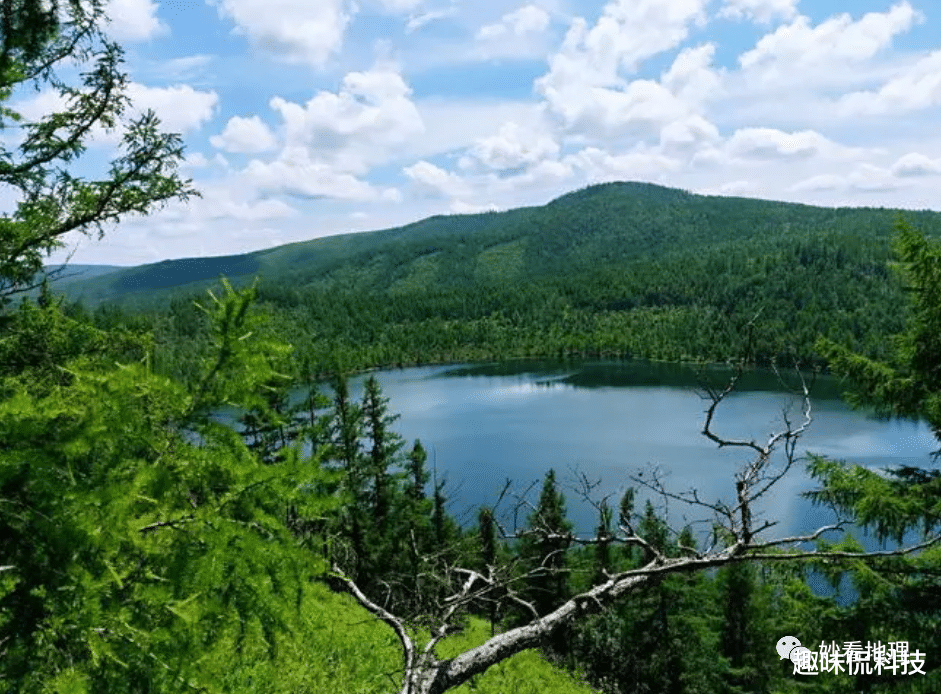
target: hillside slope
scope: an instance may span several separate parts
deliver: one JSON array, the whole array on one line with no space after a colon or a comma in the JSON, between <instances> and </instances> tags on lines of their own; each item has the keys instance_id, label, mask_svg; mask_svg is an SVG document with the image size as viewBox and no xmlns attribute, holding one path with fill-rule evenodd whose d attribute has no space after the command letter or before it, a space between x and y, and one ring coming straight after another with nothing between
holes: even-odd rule
<instances>
[{"instance_id":1,"label":"hillside slope","mask_svg":"<svg viewBox=\"0 0 941 694\"><path fill-rule=\"evenodd\" d=\"M225 276L240 284L258 274L265 283L292 287L352 291L401 291L536 280L549 276L572 276L602 267L622 267L633 262L657 260L672 253L719 248L730 243L748 246L782 238L813 239L825 244L848 234L863 240L883 242L890 235L896 211L883 209L834 209L750 199L701 196L650 184L614 183L594 186L563 196L542 207L513 209L505 212L432 217L400 228L320 238L241 255L173 260L110 272L61 287L90 305L104 301L153 306L179 290L198 291ZM941 232L941 214L915 213L916 222L929 233Z\"/></svg>"},{"instance_id":2,"label":"hillside slope","mask_svg":"<svg viewBox=\"0 0 941 694\"><path fill-rule=\"evenodd\" d=\"M320 370L342 362L344 368L567 355L722 361L743 356L756 363L783 362L822 363L812 347L821 335L878 357L904 322L904 291L891 269L891 240L899 210L863 208L826 208L751 199L703 196L649 184L612 182L567 194L543 206L482 214L434 217L399 228L322 238L238 256L166 261L102 275L65 286L65 292L90 307L103 302L149 313L159 341L167 347L164 367L178 373L186 373L195 321L191 303L224 274L237 285L259 278L260 300L277 333ZM928 236L941 236L941 213L909 212L905 214Z\"/></svg>"}]
</instances>

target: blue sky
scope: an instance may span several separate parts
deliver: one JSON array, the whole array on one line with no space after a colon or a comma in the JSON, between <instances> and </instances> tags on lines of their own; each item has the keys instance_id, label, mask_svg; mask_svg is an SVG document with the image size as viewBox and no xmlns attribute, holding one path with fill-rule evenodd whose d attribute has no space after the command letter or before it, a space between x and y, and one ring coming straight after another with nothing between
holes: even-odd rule
<instances>
[{"instance_id":1,"label":"blue sky","mask_svg":"<svg viewBox=\"0 0 941 694\"><path fill-rule=\"evenodd\" d=\"M205 196L111 228L103 241L72 237L73 262L136 264L164 259L243 252L336 233L383 228L438 214L537 205L588 183L615 180L650 181L703 193L746 196L817 204L941 209L941 3L927 0L623 0L597 1L537 0L110 0L111 34L124 45L135 106L155 109L168 129L182 133L187 147L185 170ZM37 117L58 105L53 94L24 92L14 104L27 117ZM88 152L88 170L112 156L117 136L98 132Z\"/></svg>"}]
</instances>

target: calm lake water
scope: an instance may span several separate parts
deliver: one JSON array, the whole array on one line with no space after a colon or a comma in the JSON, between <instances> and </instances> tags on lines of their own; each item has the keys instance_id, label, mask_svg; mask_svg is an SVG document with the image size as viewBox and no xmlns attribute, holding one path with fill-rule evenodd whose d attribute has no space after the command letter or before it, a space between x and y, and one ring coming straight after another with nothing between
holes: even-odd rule
<instances>
[{"instance_id":1,"label":"calm lake water","mask_svg":"<svg viewBox=\"0 0 941 694\"><path fill-rule=\"evenodd\" d=\"M749 457L741 450L719 449L700 433L708 403L699 397L695 370L683 366L627 362L573 362L527 361L498 364L423 367L375 372L393 411L401 416L395 427L408 443L419 437L451 495L450 511L466 526L475 522L477 506L495 503L508 478L517 492L536 482L530 498L535 503L544 473L552 467L564 485L581 473L598 482L595 497L611 494L614 507L630 482L626 476L656 465L664 472L669 489L678 493L695 488L703 500L734 499L734 473ZM838 382L819 378L812 388L813 421L797 450L855 462L875 469L901 464L929 466L929 454L939 446L924 422L881 421L863 412L854 411L841 401ZM790 405L791 421L800 421L800 404L770 372L752 371L718 409L713 430L727 438L752 438L761 443L782 425L782 408ZM761 509L765 519L779 520L779 525L762 536L803 533L831 520L831 515L801 499L800 493L814 488L801 463L780 481ZM590 532L597 522L596 514L570 490L565 490L570 517L581 531ZM689 521L710 521L707 512L671 501L666 511L676 528ZM365 374L351 380L351 394L360 399ZM724 383L730 372L708 371L715 383ZM639 492L638 509L648 495Z\"/></svg>"}]
</instances>

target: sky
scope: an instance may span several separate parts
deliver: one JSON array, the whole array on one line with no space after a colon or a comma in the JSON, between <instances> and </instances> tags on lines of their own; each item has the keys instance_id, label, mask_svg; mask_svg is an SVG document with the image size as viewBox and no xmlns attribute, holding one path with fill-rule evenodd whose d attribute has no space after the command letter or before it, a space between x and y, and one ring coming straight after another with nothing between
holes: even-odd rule
<instances>
[{"instance_id":1,"label":"sky","mask_svg":"<svg viewBox=\"0 0 941 694\"><path fill-rule=\"evenodd\" d=\"M182 169L204 196L110 228L103 240L68 237L73 262L133 265L166 259L240 253L332 234L393 227L430 216L537 205L589 184L617 180L648 181L700 193L764 198L830 206L867 206L941 210L941 4L934 0L608 0L109 0L110 34L124 46L134 108L155 110L167 130L181 133L187 149ZM93 171L114 156L119 135L97 132L78 171ZM12 106L28 117L38 117L59 103L51 92L15 93Z\"/></svg>"}]
</instances>

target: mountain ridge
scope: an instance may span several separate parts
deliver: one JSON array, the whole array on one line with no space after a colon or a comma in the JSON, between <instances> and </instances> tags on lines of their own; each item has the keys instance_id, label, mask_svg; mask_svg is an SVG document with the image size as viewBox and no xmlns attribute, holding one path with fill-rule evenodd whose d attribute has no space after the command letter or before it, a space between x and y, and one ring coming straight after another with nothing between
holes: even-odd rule
<instances>
[{"instance_id":1,"label":"mountain ridge","mask_svg":"<svg viewBox=\"0 0 941 694\"><path fill-rule=\"evenodd\" d=\"M883 208L830 208L768 200L702 195L650 183L613 182L593 185L560 196L545 205L462 215L437 215L394 228L332 235L234 255L177 259L118 269L57 286L71 297L92 304L111 302L155 306L178 292L195 293L214 285L223 274L237 285L244 285L258 275L263 283L290 284L297 288L363 292L413 291L426 287L448 287L514 282L555 275L594 271L601 267L620 268L699 248L710 252L723 245L749 246L770 237L817 238L821 243L852 242L851 236L887 247L895 215L903 211ZM941 212L905 211L932 234L941 231Z\"/></svg>"}]
</instances>

